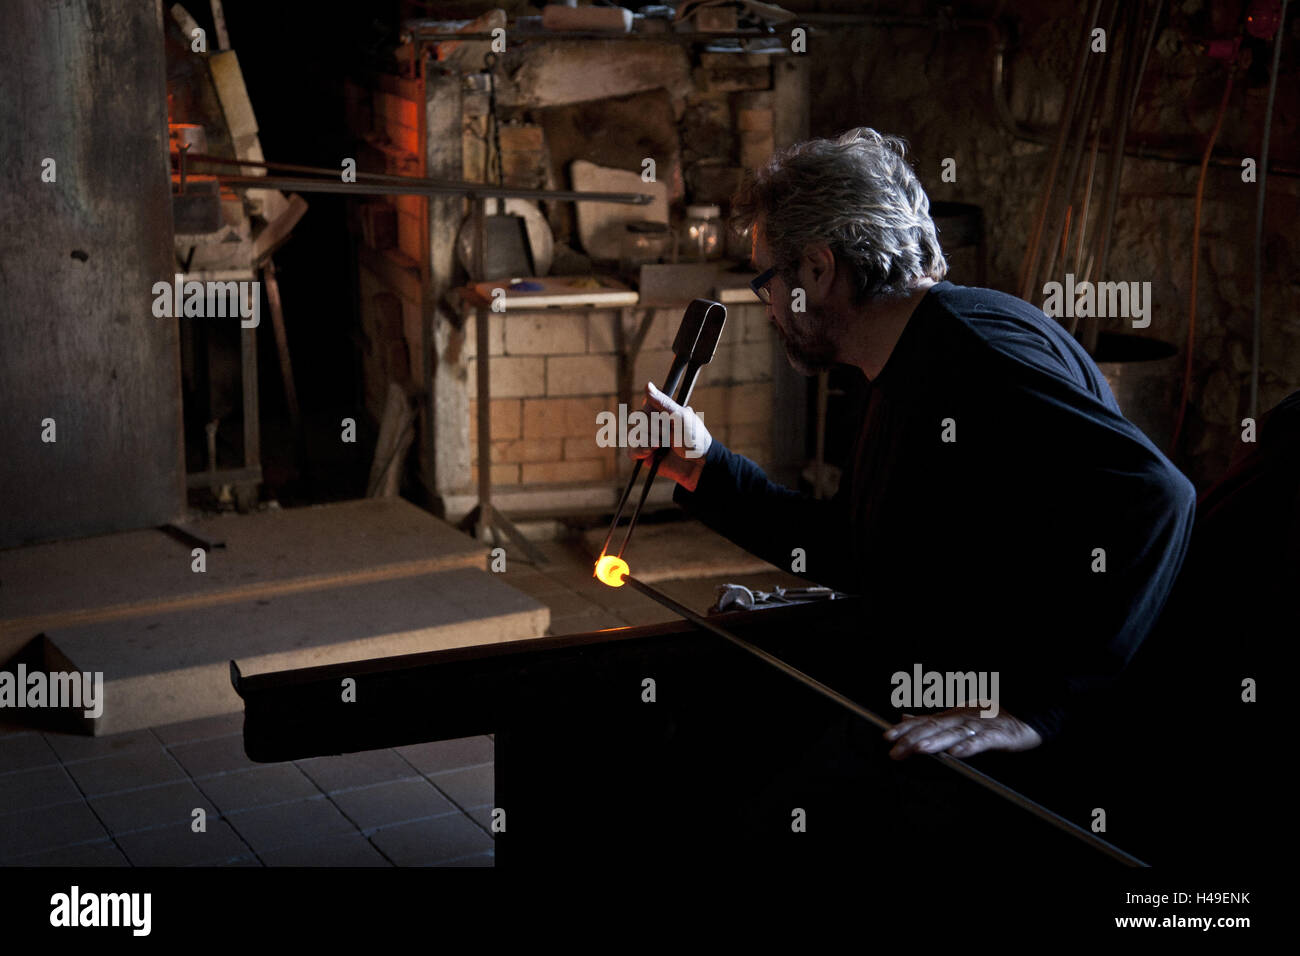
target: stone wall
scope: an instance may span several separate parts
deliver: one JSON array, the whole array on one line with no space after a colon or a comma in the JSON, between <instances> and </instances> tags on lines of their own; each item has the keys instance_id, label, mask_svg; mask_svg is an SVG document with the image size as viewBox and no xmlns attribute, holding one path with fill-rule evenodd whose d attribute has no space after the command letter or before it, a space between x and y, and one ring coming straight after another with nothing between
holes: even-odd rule
<instances>
[{"instance_id":1,"label":"stone wall","mask_svg":"<svg viewBox=\"0 0 1300 956\"><path fill-rule=\"evenodd\" d=\"M932 199L981 204L988 228L989 286L1014 293L1052 148L1022 141L1006 132L996 119L991 91L992 42L985 32L839 26L817 37L808 50L813 73L812 134L825 136L862 124L908 139L913 162ZM1252 319L1256 183L1243 183L1240 168L1210 169L1205 187L1193 370L1185 433L1174 459L1201 488L1218 477L1240 445L1240 422L1248 411ZM1154 305L1152 326L1141 333L1182 346L1186 339L1197 166L1129 157L1125 160L1107 279L1151 282ZM1185 152L1198 157L1210 132L1227 75L1224 67L1198 50L1197 44L1234 28L1236 6L1188 0L1171 4L1152 52L1130 133L1130 142L1180 142ZM1261 414L1300 386L1300 240L1293 226L1300 211L1300 179L1270 175L1266 218L1260 392ZM1050 128L1064 103L1085 3L1045 0L1001 5L1017 26L1018 42L1006 59L1010 106L1018 122ZM1251 69L1238 72L1215 154L1259 158L1272 45L1254 41ZM1294 8L1287 22L1270 151L1275 162L1299 165L1300 84L1295 81L1300 19ZM930 14L932 4L896 4L888 12ZM819 3L816 10L862 13L861 4ZM943 159L956 159L956 182L941 181ZM951 280L974 285L972 274L956 273ZM957 12L974 16L981 8L968 4ZM792 3L789 9L813 9L813 5Z\"/></svg>"}]
</instances>

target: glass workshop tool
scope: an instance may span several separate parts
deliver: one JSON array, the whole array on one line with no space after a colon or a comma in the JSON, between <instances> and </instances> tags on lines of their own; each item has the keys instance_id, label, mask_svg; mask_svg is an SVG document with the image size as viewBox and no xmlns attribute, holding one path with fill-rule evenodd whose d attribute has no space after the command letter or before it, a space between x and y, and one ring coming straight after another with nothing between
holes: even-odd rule
<instances>
[{"instance_id":1,"label":"glass workshop tool","mask_svg":"<svg viewBox=\"0 0 1300 956\"><path fill-rule=\"evenodd\" d=\"M705 299L695 299L687 308L672 345L674 358L664 382L662 391L683 407L688 406L695 382L702 368L712 360L726 320L726 308L720 303ZM616 555L609 555L611 541L638 478L645 459L637 460L615 513L595 567L594 576L610 586L619 587L629 567L622 559L661 462L670 449L660 446L651 457L651 464L638 501Z\"/></svg>"}]
</instances>

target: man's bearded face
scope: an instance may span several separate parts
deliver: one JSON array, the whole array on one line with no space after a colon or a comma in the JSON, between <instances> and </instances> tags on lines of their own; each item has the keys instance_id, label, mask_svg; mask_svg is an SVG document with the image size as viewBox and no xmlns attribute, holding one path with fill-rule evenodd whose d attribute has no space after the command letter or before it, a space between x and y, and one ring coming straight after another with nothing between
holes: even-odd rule
<instances>
[{"instance_id":1,"label":"man's bearded face","mask_svg":"<svg viewBox=\"0 0 1300 956\"><path fill-rule=\"evenodd\" d=\"M794 311L795 289L778 272L768 284L771 300L767 307L769 319L776 328L784 346L788 360L794 369L804 375L813 375L826 370L836 363L837 348L832 333L834 327L832 318L823 306L804 301L800 303L803 311ZM757 269L764 271L773 263L761 227L755 227L752 259Z\"/></svg>"},{"instance_id":2,"label":"man's bearded face","mask_svg":"<svg viewBox=\"0 0 1300 956\"><path fill-rule=\"evenodd\" d=\"M778 299L776 287L779 281L784 290L785 284L778 279L773 279L773 301L769 308L769 313L785 348L788 360L794 369L804 375L813 375L828 369L836 363L836 345L831 335L832 321L824 307L807 303L803 312L794 312L791 307L792 296L788 293Z\"/></svg>"}]
</instances>

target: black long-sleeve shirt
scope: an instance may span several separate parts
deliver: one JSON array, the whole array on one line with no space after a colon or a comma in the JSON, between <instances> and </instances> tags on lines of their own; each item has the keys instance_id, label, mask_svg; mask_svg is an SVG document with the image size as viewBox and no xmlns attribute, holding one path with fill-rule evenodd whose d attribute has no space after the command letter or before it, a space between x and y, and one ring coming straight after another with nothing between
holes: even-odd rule
<instances>
[{"instance_id":1,"label":"black long-sleeve shirt","mask_svg":"<svg viewBox=\"0 0 1300 956\"><path fill-rule=\"evenodd\" d=\"M808 579L869 598L862 639L870 644L881 689L895 670L1000 671L1000 705L1049 739L1057 735L1072 704L1122 671L1160 614L1186 552L1195 510L1194 487L1121 412L1098 368L1073 338L1038 309L1010 295L939 282L922 298L880 374L870 383L857 447L834 500L818 500L772 483L754 463L713 442L695 492L678 487L675 500L713 529L778 566L791 568L794 549L803 549Z\"/></svg>"}]
</instances>

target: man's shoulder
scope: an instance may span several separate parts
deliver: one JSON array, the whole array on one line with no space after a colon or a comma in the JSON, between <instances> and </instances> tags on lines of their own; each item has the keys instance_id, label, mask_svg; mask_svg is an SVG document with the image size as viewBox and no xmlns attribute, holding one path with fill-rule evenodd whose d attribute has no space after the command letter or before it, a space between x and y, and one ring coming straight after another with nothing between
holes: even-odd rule
<instances>
[{"instance_id":1,"label":"man's shoulder","mask_svg":"<svg viewBox=\"0 0 1300 956\"><path fill-rule=\"evenodd\" d=\"M1001 331L1026 326L1048 335L1058 331L1064 334L1059 325L1034 305L1015 296L993 289L955 285L947 281L938 283L931 288L927 301L932 309L959 320L981 336L995 335Z\"/></svg>"},{"instance_id":2,"label":"man's shoulder","mask_svg":"<svg viewBox=\"0 0 1300 956\"><path fill-rule=\"evenodd\" d=\"M1017 368L1052 375L1100 395L1100 374L1083 349L1061 325L1032 304L1014 296L993 289L961 286L942 281L932 288L926 302L932 323L947 332L941 336L964 343L968 358L977 361L981 357L1004 368ZM1008 358L1015 364L1006 367Z\"/></svg>"}]
</instances>

